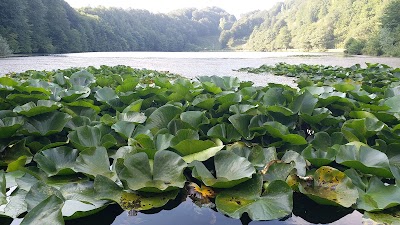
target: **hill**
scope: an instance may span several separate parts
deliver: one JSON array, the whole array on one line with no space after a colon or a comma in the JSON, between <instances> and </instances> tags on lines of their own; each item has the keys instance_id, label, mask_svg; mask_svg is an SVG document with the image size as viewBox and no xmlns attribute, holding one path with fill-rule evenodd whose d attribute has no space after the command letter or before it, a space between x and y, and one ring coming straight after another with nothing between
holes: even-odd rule
<instances>
[{"instance_id":1,"label":"hill","mask_svg":"<svg viewBox=\"0 0 400 225\"><path fill-rule=\"evenodd\" d=\"M1 0L0 5L0 56L11 51L15 53L55 53L101 51L195 51L231 49L235 50L276 51L292 49L324 51L331 48L341 49L346 48L349 53L354 54L387 55L400 56L400 0L287 0L276 5L270 10L249 12L238 20L232 15L222 9L215 7L200 9L191 8L178 10L165 14L157 14L144 10L112 8L91 8L73 9L63 0Z\"/></svg>"}]
</instances>

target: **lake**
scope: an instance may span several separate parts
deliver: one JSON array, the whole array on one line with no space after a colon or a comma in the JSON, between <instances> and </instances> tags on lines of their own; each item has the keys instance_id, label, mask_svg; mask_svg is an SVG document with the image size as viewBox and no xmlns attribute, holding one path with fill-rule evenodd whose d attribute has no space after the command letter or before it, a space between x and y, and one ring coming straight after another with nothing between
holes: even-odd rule
<instances>
[{"instance_id":1,"label":"lake","mask_svg":"<svg viewBox=\"0 0 400 225\"><path fill-rule=\"evenodd\" d=\"M258 67L264 64L273 65L280 62L285 62L291 64L312 64L335 65L348 67L357 64L365 65L366 62L386 64L393 67L400 67L400 58L360 56L355 56L347 57L340 53L315 53L293 52L95 52L91 53L82 53L62 54L43 56L0 58L0 76L10 72L22 72L28 70L44 70L63 69L71 67L81 67L107 65L109 66L122 65L127 65L136 68L143 68L164 71L168 71L182 75L189 78L194 78L203 75L236 76L242 81L249 80L253 81L257 85L264 85L268 83L284 83L294 86L293 78L279 77L268 75L257 75L234 71L232 70L247 67Z\"/></svg>"},{"instance_id":2,"label":"lake","mask_svg":"<svg viewBox=\"0 0 400 225\"><path fill-rule=\"evenodd\" d=\"M107 65L111 66L118 65L127 65L136 68L144 68L177 73L189 78L193 78L203 75L236 76L242 81L251 80L257 85L265 85L270 82L294 85L294 78L280 77L269 75L256 75L232 71L244 67L258 67L264 64L273 65L280 62L285 62L291 64L312 64L335 65L348 67L355 64L376 63L386 64L392 67L400 67L400 58L376 57L362 56L346 57L342 54L336 53L310 53L288 52L273 53L245 52L185 52L181 53L175 52L170 53L160 52L110 52L108 53L85 53L63 54L44 56L18 57L4 58L0 59L0 76L10 72L22 72L28 70L46 70L63 69L71 67L81 67ZM360 225L368 222L362 218L362 213L351 209L345 210L338 208L318 205L303 196L298 196L294 201L294 210L291 216L280 221L250 221L245 218L238 220L229 218L209 208L201 208L189 200L170 203L159 212L155 211L141 212L133 215L123 211L117 206L109 206L99 214L73 221L66 221L67 225L79 224L114 225L137 224L149 225L170 224L190 224L194 225L213 224L224 224L281 225L325 224L340 225ZM21 219L9 220L0 218L0 224L9 224L16 225L20 223Z\"/></svg>"}]
</instances>

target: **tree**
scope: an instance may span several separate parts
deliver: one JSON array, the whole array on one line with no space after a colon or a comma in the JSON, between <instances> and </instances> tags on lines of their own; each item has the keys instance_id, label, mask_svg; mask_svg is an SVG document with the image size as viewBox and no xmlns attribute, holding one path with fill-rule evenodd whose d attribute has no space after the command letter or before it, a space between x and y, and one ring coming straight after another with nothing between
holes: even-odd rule
<instances>
[{"instance_id":1,"label":"tree","mask_svg":"<svg viewBox=\"0 0 400 225\"><path fill-rule=\"evenodd\" d=\"M0 37L0 57L5 56L7 56L11 54L12 52L6 40L1 36Z\"/></svg>"},{"instance_id":2,"label":"tree","mask_svg":"<svg viewBox=\"0 0 400 225\"><path fill-rule=\"evenodd\" d=\"M290 31L288 29L286 25L279 30L279 33L277 37L276 38L276 47L279 49L285 49L285 50L289 48L290 47L291 37Z\"/></svg>"}]
</instances>

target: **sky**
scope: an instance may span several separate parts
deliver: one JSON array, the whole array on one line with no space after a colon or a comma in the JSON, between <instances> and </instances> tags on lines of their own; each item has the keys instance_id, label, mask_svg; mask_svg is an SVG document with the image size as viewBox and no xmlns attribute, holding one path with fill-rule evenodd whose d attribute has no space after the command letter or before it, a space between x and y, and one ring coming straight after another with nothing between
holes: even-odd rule
<instances>
[{"instance_id":1,"label":"sky","mask_svg":"<svg viewBox=\"0 0 400 225\"><path fill-rule=\"evenodd\" d=\"M241 14L256 10L265 10L270 8L278 2L282 2L284 0L64 0L67 2L74 8L84 7L88 6L95 7L100 5L108 7L133 8L134 9L146 9L152 12L157 13L166 13L178 9L191 7L200 8L215 6L222 8L228 12L234 15L239 18Z\"/></svg>"}]
</instances>

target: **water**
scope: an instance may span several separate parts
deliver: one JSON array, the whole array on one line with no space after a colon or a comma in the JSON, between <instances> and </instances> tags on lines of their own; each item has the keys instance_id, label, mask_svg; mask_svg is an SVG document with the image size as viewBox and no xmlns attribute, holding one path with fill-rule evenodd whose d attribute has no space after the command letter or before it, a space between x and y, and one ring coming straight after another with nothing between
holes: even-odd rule
<instances>
[{"instance_id":1,"label":"water","mask_svg":"<svg viewBox=\"0 0 400 225\"><path fill-rule=\"evenodd\" d=\"M268 83L283 83L294 86L293 78L281 77L269 75L257 75L234 71L232 70L247 67L258 67L264 64L273 65L280 62L284 62L292 64L301 64L301 63L345 66L347 67L356 64L365 65L366 62L375 63L382 63L394 67L400 67L400 58L376 57L363 56L345 57L339 53L312 53L290 52L277 52L273 53L269 52L106 52L98 52L94 53L83 53L63 54L44 56L0 58L0 76L10 72L22 72L28 70L45 70L64 69L72 67L81 67L106 65L110 66L121 65L127 65L136 68L143 68L164 71L168 71L182 75L189 78L194 78L203 75L236 76L242 81L251 80L257 85L265 85Z\"/></svg>"},{"instance_id":2,"label":"water","mask_svg":"<svg viewBox=\"0 0 400 225\"><path fill-rule=\"evenodd\" d=\"M273 65L280 62L285 62L291 64L317 64L348 67L357 64L365 65L366 62L387 64L392 67L400 67L400 58L374 57L363 56L347 57L337 53L292 53L288 52L274 53L242 52L186 52L182 53L148 52L113 52L109 53L82 53L27 57L0 58L0 76L10 72L22 72L28 70L46 70L63 69L74 67L127 65L136 68L144 68L170 72L179 74L189 78L193 78L203 75L236 76L242 81L251 80L257 85L265 85L270 82L294 85L294 78L280 77L265 74L257 75L232 71L244 67L258 67L264 64ZM172 202L161 210L144 212L140 212L133 216L123 211L116 205L110 206L98 214L77 220L67 221L66 225L85 224L110 225L141 224L145 225L184 224L201 225L205 224L216 225L228 224L233 225L247 224L256 225L297 225L314 224L349 225L359 225L363 224L362 214L358 211L338 209L340 208L317 205L303 196L295 199L293 214L281 221L251 221L247 218L236 220L225 216L211 209L198 207L189 200L181 202ZM20 223L22 219L11 220L0 218L0 224L9 224L16 225Z\"/></svg>"}]
</instances>

